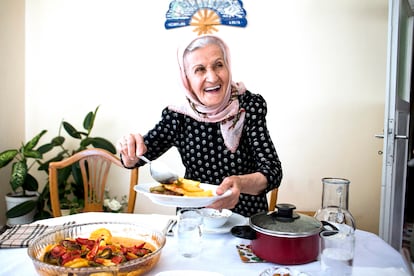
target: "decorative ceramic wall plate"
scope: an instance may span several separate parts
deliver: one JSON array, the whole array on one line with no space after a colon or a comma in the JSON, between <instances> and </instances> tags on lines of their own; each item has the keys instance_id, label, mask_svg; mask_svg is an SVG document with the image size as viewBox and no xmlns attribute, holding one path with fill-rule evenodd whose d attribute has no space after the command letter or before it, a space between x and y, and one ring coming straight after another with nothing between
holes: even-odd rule
<instances>
[{"instance_id":1,"label":"decorative ceramic wall plate","mask_svg":"<svg viewBox=\"0 0 414 276\"><path fill-rule=\"evenodd\" d=\"M247 25L246 12L243 8L242 0L174 0L170 2L169 10L166 14L165 28L168 29L187 26L195 26L198 34L209 33L217 30L216 25L224 25L240 27L244 27Z\"/></svg>"}]
</instances>

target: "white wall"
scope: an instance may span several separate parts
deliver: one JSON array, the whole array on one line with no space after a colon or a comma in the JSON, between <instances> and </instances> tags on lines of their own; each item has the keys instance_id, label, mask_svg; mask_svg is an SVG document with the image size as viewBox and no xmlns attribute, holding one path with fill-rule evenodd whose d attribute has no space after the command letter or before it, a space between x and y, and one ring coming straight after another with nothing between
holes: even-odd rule
<instances>
[{"instance_id":1,"label":"white wall","mask_svg":"<svg viewBox=\"0 0 414 276\"><path fill-rule=\"evenodd\" d=\"M382 132L385 85L387 22L387 0L306 0L292 1L270 0L243 0L248 22L247 28L220 26L218 34L226 38L232 50L234 79L245 83L249 90L263 95L269 103L268 124L283 165L284 177L279 193L279 202L294 203L299 209L316 210L321 206L321 178L327 176L345 177L351 180L350 209L362 229L378 232L378 224L382 157L376 153L382 149L382 140L374 140L374 134ZM162 108L171 102L182 98L182 93L178 90L175 52L178 41L194 33L191 27L169 30L164 29L165 15L170 1L164 0L142 2L133 0L116 1L112 0L26 0L26 135L30 136L45 128L49 130L48 139L57 134L59 123L63 118L76 125L81 126L84 115L100 104L94 135L106 137L114 142L121 136L130 132L146 132L159 119ZM171 212L171 208L164 208L153 204L139 194L136 212ZM182 172L177 154L173 151L164 159L173 167ZM141 170L140 181L151 181L146 167Z\"/></svg>"},{"instance_id":2,"label":"white wall","mask_svg":"<svg viewBox=\"0 0 414 276\"><path fill-rule=\"evenodd\" d=\"M7 149L16 148L25 140L24 118L25 112L24 81L25 72L24 59L24 44L25 40L24 29L25 0L0 0L0 119L0 152ZM9 178L11 171L10 165L8 167L0 170L0 226L6 224L6 218L5 214L6 206L4 198L5 194L11 191L9 183Z\"/></svg>"}]
</instances>

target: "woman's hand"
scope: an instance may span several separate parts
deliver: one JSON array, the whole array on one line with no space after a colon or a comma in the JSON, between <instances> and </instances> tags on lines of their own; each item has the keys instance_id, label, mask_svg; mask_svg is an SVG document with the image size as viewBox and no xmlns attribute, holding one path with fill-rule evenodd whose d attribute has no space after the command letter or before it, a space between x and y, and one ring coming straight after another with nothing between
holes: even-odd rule
<instances>
[{"instance_id":1,"label":"woman's hand","mask_svg":"<svg viewBox=\"0 0 414 276\"><path fill-rule=\"evenodd\" d=\"M117 150L121 153L123 162L126 167L132 167L136 165L139 159L137 156L143 155L147 150L143 138L140 134L129 134L119 139L116 144Z\"/></svg>"},{"instance_id":2,"label":"woman's hand","mask_svg":"<svg viewBox=\"0 0 414 276\"><path fill-rule=\"evenodd\" d=\"M239 200L240 193L256 195L260 194L267 186L267 180L265 176L259 172L254 173L242 175L237 175L226 177L218 187L217 186L216 193L217 195L221 195L230 189L233 193L229 196L218 200L207 207L218 209L231 209L235 207Z\"/></svg>"},{"instance_id":3,"label":"woman's hand","mask_svg":"<svg viewBox=\"0 0 414 276\"><path fill-rule=\"evenodd\" d=\"M206 207L217 209L231 209L235 207L239 200L240 193L241 187L241 180L240 176L229 176L224 179L221 184L217 187L216 192L217 195L220 195L224 193L228 190L231 190L231 195L221 199L216 200L216 201L209 206Z\"/></svg>"}]
</instances>

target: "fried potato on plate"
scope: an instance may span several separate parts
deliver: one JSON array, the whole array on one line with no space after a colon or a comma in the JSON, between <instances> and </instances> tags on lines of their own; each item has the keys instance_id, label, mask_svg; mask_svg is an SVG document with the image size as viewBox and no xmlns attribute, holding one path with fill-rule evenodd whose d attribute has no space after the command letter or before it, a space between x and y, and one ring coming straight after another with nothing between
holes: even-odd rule
<instances>
[{"instance_id":1,"label":"fried potato on plate","mask_svg":"<svg viewBox=\"0 0 414 276\"><path fill-rule=\"evenodd\" d=\"M213 194L211 190L204 190L206 191L194 192L185 192L184 194L185 196L194 197L209 197L213 196Z\"/></svg>"},{"instance_id":2,"label":"fried potato on plate","mask_svg":"<svg viewBox=\"0 0 414 276\"><path fill-rule=\"evenodd\" d=\"M200 182L198 181L183 178L179 178L179 179L175 181L171 184L161 184L160 186L152 187L149 192L157 193L179 195L177 196L200 197L206 197L213 196L212 190L205 190L200 187ZM171 192L173 193L168 193L167 191Z\"/></svg>"},{"instance_id":3,"label":"fried potato on plate","mask_svg":"<svg viewBox=\"0 0 414 276\"><path fill-rule=\"evenodd\" d=\"M183 189L188 192L200 192L204 191L203 189L198 186L200 186L200 182L198 181L181 178L178 179L178 180L173 183L174 184L175 184Z\"/></svg>"}]
</instances>

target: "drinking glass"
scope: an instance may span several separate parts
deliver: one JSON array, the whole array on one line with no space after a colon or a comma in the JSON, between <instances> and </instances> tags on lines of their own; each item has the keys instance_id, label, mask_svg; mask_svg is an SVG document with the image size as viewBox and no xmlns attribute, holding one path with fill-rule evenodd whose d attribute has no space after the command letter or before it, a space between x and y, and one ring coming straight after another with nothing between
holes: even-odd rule
<instances>
[{"instance_id":1,"label":"drinking glass","mask_svg":"<svg viewBox=\"0 0 414 276\"><path fill-rule=\"evenodd\" d=\"M347 276L352 274L353 256L354 258L355 239L354 232L350 233L346 233L338 231L324 231L320 233L321 239L321 268L323 276Z\"/></svg>"},{"instance_id":2,"label":"drinking glass","mask_svg":"<svg viewBox=\"0 0 414 276\"><path fill-rule=\"evenodd\" d=\"M178 244L178 248L181 255L185 257L190 258L198 256L202 249L202 226L203 220L201 212L198 209L187 208L178 210L177 230L176 231Z\"/></svg>"}]
</instances>

